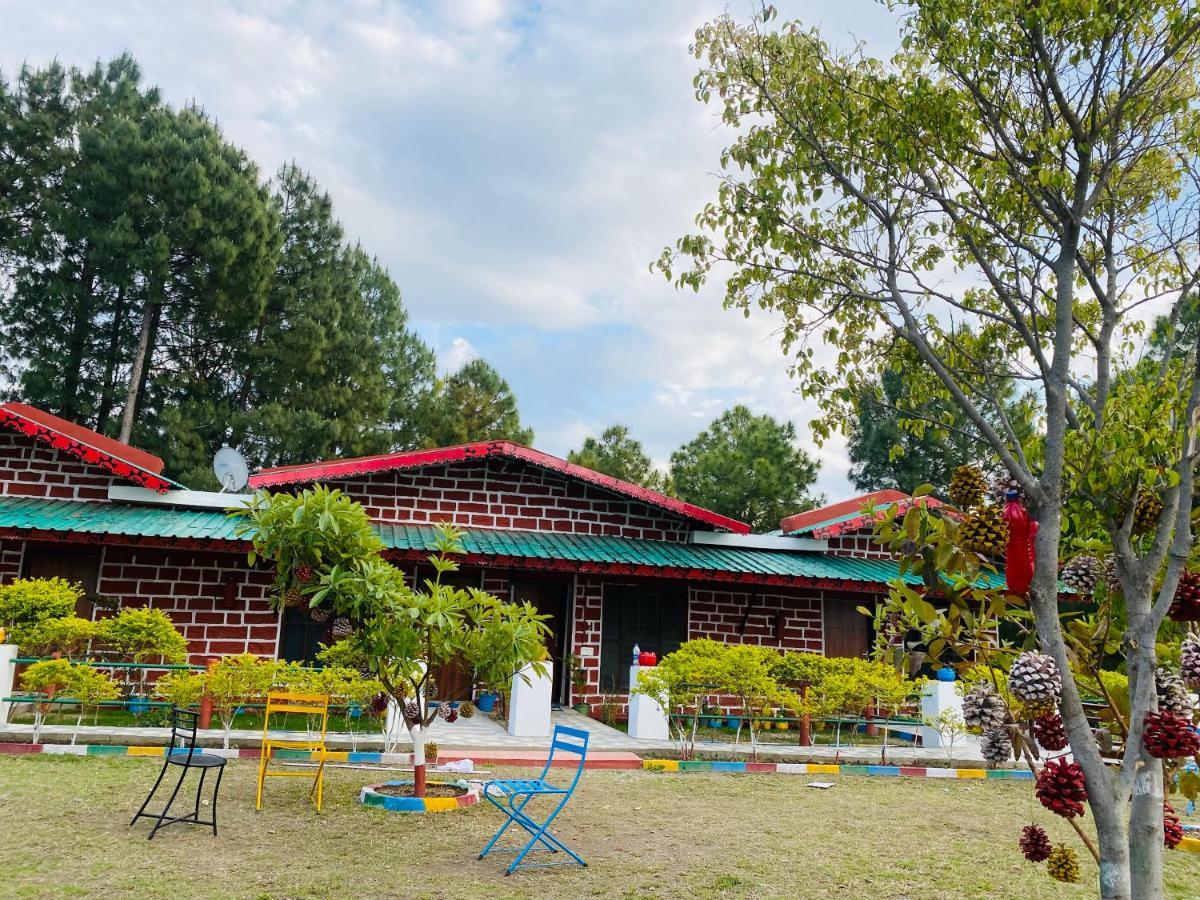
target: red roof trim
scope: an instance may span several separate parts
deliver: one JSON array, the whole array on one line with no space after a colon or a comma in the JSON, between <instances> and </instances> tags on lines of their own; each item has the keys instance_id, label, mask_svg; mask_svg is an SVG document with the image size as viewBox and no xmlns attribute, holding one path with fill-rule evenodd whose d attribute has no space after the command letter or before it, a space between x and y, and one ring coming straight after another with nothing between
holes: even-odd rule
<instances>
[{"instance_id":1,"label":"red roof trim","mask_svg":"<svg viewBox=\"0 0 1200 900\"><path fill-rule=\"evenodd\" d=\"M436 449L400 452L350 459L319 462L266 469L250 477L250 485L254 488L349 477L377 472L418 468L433 465L488 458L513 459L551 470L699 522L738 534L748 534L751 530L747 524L694 505L566 461L548 454L507 441L489 441Z\"/></svg>"},{"instance_id":2,"label":"red roof trim","mask_svg":"<svg viewBox=\"0 0 1200 900\"><path fill-rule=\"evenodd\" d=\"M810 510L784 518L781 522L781 529L785 535L802 531L833 519L837 519L861 510L867 505L876 505L909 499L909 495L897 490L882 490L855 497L819 508Z\"/></svg>"},{"instance_id":3,"label":"red roof trim","mask_svg":"<svg viewBox=\"0 0 1200 900\"><path fill-rule=\"evenodd\" d=\"M160 493L170 489L174 484L160 475L164 463L160 458L30 406L18 403L0 404L0 425L26 435L89 464L98 466L121 478Z\"/></svg>"},{"instance_id":4,"label":"red roof trim","mask_svg":"<svg viewBox=\"0 0 1200 900\"><path fill-rule=\"evenodd\" d=\"M784 534L805 534L816 539L823 539L871 527L888 514L893 506L897 507L896 513L902 515L915 505L931 509L940 508L949 513L955 513L953 509L931 495L915 498L896 490L883 490L796 515L783 520L781 526Z\"/></svg>"}]
</instances>

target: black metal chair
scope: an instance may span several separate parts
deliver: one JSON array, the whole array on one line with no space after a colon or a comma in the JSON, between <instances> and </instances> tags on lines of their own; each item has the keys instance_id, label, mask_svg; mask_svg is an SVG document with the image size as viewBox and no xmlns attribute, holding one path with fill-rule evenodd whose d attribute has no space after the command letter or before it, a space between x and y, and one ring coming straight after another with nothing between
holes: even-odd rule
<instances>
[{"instance_id":1,"label":"black metal chair","mask_svg":"<svg viewBox=\"0 0 1200 900\"><path fill-rule=\"evenodd\" d=\"M156 821L147 839L152 839L160 828L175 822L211 826L214 837L217 833L217 800L226 759L220 755L203 753L198 750L196 740L199 714L173 707L171 717L171 742L165 749L164 764L154 785L141 807L130 822L131 827L142 816ZM178 795L189 770L194 768L201 770L193 811L185 815L170 817L169 812ZM158 814L145 812L171 765L180 769L179 778L162 812ZM212 796L212 820L202 820L199 816L201 799L206 773L211 768L218 770Z\"/></svg>"}]
</instances>

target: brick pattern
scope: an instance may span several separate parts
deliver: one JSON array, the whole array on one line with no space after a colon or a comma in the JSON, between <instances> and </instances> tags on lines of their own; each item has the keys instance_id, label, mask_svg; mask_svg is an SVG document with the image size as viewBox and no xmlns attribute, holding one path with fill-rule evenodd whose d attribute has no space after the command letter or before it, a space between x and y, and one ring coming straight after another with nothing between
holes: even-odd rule
<instances>
[{"instance_id":1,"label":"brick pattern","mask_svg":"<svg viewBox=\"0 0 1200 900\"><path fill-rule=\"evenodd\" d=\"M709 638L729 643L752 644L788 650L803 650L820 653L823 648L822 596L819 591L764 589L760 591L734 591L694 587L689 590L689 638Z\"/></svg>"},{"instance_id":2,"label":"brick pattern","mask_svg":"<svg viewBox=\"0 0 1200 900\"><path fill-rule=\"evenodd\" d=\"M5 431L0 433L0 495L79 500L103 500L107 498L109 486L120 479L98 466L90 465L25 435Z\"/></svg>"},{"instance_id":3,"label":"brick pattern","mask_svg":"<svg viewBox=\"0 0 1200 900\"><path fill-rule=\"evenodd\" d=\"M875 540L870 529L866 529L828 538L828 550L831 555L868 559L884 560L894 558L894 555Z\"/></svg>"},{"instance_id":4,"label":"brick pattern","mask_svg":"<svg viewBox=\"0 0 1200 900\"><path fill-rule=\"evenodd\" d=\"M0 585L20 576L23 557L24 542L10 539L0 539Z\"/></svg>"},{"instance_id":5,"label":"brick pattern","mask_svg":"<svg viewBox=\"0 0 1200 900\"><path fill-rule=\"evenodd\" d=\"M586 702L594 704L600 701L600 658L601 624L604 589L602 579L582 575L577 577L574 591L572 615L572 640L569 652L579 656L587 676L587 686L581 696L575 696L574 687L570 689L570 703Z\"/></svg>"},{"instance_id":6,"label":"brick pattern","mask_svg":"<svg viewBox=\"0 0 1200 900\"><path fill-rule=\"evenodd\" d=\"M249 652L272 659L276 655L279 614L269 606L268 595L274 578L271 570L264 567L248 568L244 554L157 548L106 547L101 564L100 593L120 598L122 608L149 607L167 612L188 641L191 662L203 662L205 657Z\"/></svg>"},{"instance_id":7,"label":"brick pattern","mask_svg":"<svg viewBox=\"0 0 1200 900\"><path fill-rule=\"evenodd\" d=\"M695 525L686 519L537 467L507 461L479 460L407 471L382 472L326 482L362 503L370 516L378 521L405 524L423 524L446 521L464 527L534 530L660 540L683 541Z\"/></svg>"}]
</instances>

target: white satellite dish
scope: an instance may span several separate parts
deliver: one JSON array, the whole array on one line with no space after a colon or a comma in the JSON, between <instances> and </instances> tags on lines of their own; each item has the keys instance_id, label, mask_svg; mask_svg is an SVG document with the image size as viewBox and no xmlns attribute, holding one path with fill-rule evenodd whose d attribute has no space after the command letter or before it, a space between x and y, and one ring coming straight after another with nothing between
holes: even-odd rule
<instances>
[{"instance_id":1,"label":"white satellite dish","mask_svg":"<svg viewBox=\"0 0 1200 900\"><path fill-rule=\"evenodd\" d=\"M213 467L214 474L221 485L221 492L240 490L248 483L248 465L244 457L236 450L227 445L223 445L214 456Z\"/></svg>"}]
</instances>

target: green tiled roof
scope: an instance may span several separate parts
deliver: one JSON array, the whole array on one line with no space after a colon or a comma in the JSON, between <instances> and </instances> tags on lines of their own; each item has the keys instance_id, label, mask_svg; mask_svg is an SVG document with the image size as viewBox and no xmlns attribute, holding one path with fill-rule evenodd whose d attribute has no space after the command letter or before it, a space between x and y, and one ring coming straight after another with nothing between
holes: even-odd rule
<instances>
[{"instance_id":1,"label":"green tiled roof","mask_svg":"<svg viewBox=\"0 0 1200 900\"><path fill-rule=\"evenodd\" d=\"M831 556L816 552L796 552L543 532L476 529L464 533L463 548L471 555L623 566L639 566L791 578L883 583L897 576L898 568L894 562ZM0 529L13 529L120 535L132 537L232 541L237 522L220 511L29 498L0 497ZM435 533L433 526L380 524L376 527L386 547L403 551L433 550Z\"/></svg>"}]
</instances>

